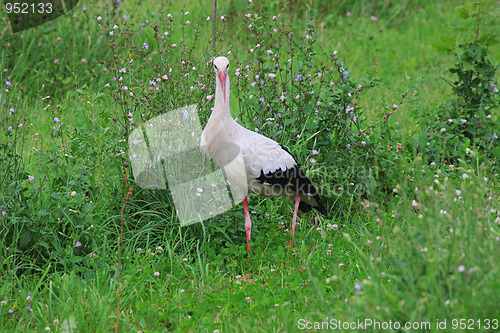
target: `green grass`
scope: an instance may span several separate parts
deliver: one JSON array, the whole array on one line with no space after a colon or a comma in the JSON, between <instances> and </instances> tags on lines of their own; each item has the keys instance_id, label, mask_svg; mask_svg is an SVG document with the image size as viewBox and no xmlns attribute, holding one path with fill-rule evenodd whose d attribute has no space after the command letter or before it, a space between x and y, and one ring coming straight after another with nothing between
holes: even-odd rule
<instances>
[{"instance_id":1,"label":"green grass","mask_svg":"<svg viewBox=\"0 0 500 333\"><path fill-rule=\"evenodd\" d=\"M350 331L413 332L464 331L493 332L498 330L500 283L500 230L498 161L491 133L498 133L498 94L492 96L491 121L483 123L491 151L459 135L442 140L438 134L444 111L457 96L440 76L455 81L448 69L456 63L456 53L438 53L430 44L453 27L467 28L453 33L459 43L474 40L476 22L460 20L454 13L456 1L388 2L317 1L312 7L296 1L285 3L269 0L263 5L240 2L218 3L218 16L229 15L217 29L217 50L212 50L212 22L206 20L210 5L193 1L170 5L159 1L135 2L127 0L121 3L98 1L42 26L13 35L9 32L0 38L0 213L0 277L0 331L102 332L115 330L119 310L119 330L150 332L272 332L319 331L346 322L392 322L392 327L352 326ZM253 223L250 262L247 257L242 205L203 222L181 228L169 190L128 189L133 185L126 135L137 125L171 109L198 102L203 126L213 105L213 71L207 63L211 57L231 51L232 113L249 129L255 128L288 146L319 188L329 213L327 218L311 213L299 215L294 248L288 246L293 205L288 200L249 198ZM481 18L480 35L496 32L498 7L490 3L485 10L493 15ZM249 86L257 73L261 78L271 70L279 74L275 84ZM343 104L355 105L359 123L350 123ZM500 63L499 46L491 44L489 58L492 64ZM150 81L166 74L170 79L157 82L160 92L150 91ZM273 67L267 49L280 58L281 71ZM314 75L311 80L292 81L298 73ZM341 66L350 71L346 80L337 71ZM286 104L277 102L282 92L287 94ZM358 186L367 192L357 196L352 190ZM312 33L314 43L303 38ZM405 322L416 326L403 330ZM369 72L376 61L376 74ZM233 73L240 66L243 76Z\"/></svg>"}]
</instances>

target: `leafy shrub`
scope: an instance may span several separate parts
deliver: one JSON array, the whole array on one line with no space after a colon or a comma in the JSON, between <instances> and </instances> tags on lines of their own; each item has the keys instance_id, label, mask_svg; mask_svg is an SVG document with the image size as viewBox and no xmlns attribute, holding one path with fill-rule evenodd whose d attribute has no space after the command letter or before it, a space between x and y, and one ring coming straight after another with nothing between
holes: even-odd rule
<instances>
[{"instance_id":1,"label":"leafy shrub","mask_svg":"<svg viewBox=\"0 0 500 333\"><path fill-rule=\"evenodd\" d=\"M452 88L455 97L438 107L438 111L424 116L428 130L428 146L423 148L430 156L431 161L437 162L456 163L458 158L468 152L470 147L476 147L483 157L480 162L487 162L500 159L500 148L498 144L498 133L499 123L495 113L500 104L496 76L497 65L492 64L488 58L488 47L498 42L494 33L480 33L480 24L482 16L488 15L486 11L482 11L484 4L468 2L466 4L457 8L456 14L465 21L466 28L461 29L476 37L471 41L458 41L455 35L440 35L438 41L433 44L440 51L453 53L456 57L456 62L448 71L454 75L451 80L442 77Z\"/></svg>"}]
</instances>

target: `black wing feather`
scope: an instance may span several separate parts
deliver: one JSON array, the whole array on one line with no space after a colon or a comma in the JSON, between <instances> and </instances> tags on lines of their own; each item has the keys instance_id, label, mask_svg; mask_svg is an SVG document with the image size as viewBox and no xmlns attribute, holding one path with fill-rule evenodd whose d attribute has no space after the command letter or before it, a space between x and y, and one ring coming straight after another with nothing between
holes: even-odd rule
<instances>
[{"instance_id":1,"label":"black wing feather","mask_svg":"<svg viewBox=\"0 0 500 333\"><path fill-rule=\"evenodd\" d=\"M256 179L260 182L280 187L284 189L286 188L300 194L308 194L314 198L316 205L313 206L301 200L299 204L299 209L303 212L309 212L314 208L324 215L326 216L327 212L322 205L318 192L302 170L295 158L284 146L280 145L282 149L288 153L294 158L295 164L292 168L288 168L284 171L280 169L266 174L261 170L260 176Z\"/></svg>"}]
</instances>

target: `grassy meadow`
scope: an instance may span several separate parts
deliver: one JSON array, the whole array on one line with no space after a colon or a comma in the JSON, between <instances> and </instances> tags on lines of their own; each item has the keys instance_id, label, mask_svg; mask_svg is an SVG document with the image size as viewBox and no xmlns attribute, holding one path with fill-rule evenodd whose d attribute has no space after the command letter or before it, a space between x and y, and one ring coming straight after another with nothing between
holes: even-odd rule
<instances>
[{"instance_id":1,"label":"grassy meadow","mask_svg":"<svg viewBox=\"0 0 500 333\"><path fill-rule=\"evenodd\" d=\"M13 34L4 7L0 12L0 234L0 332L311 332L333 330L349 332L497 332L500 325L500 252L499 105L498 81L500 8L496 1L315 1L218 1L215 15L210 1L170 1L97 0L78 3L71 12L40 26ZM211 59L222 54L230 59L231 111L239 123L284 144L297 159L318 190L329 216L299 213L293 249L289 245L293 203L285 199L248 198L253 223L250 260L247 256L243 208L241 204L203 222L181 227L170 189L145 189L135 184L128 135L162 114L194 103L203 127L214 103L215 79ZM202 196L215 188L189 188Z\"/></svg>"}]
</instances>

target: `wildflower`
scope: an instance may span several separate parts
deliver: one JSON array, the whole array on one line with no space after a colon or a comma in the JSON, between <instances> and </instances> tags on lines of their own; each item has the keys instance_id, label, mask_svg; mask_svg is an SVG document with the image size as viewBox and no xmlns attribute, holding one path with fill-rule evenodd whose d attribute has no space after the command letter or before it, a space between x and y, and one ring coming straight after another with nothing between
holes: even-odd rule
<instances>
[{"instance_id":1,"label":"wildflower","mask_svg":"<svg viewBox=\"0 0 500 333\"><path fill-rule=\"evenodd\" d=\"M495 84L492 82L490 84L491 87L494 87L493 92L498 93L499 91Z\"/></svg>"},{"instance_id":2,"label":"wildflower","mask_svg":"<svg viewBox=\"0 0 500 333\"><path fill-rule=\"evenodd\" d=\"M78 193L76 191L72 191L71 194L71 196L74 196Z\"/></svg>"},{"instance_id":3,"label":"wildflower","mask_svg":"<svg viewBox=\"0 0 500 333\"><path fill-rule=\"evenodd\" d=\"M397 109L399 106L395 104L393 104L391 106L393 109Z\"/></svg>"},{"instance_id":4,"label":"wildflower","mask_svg":"<svg viewBox=\"0 0 500 333\"><path fill-rule=\"evenodd\" d=\"M28 175L28 179L31 181L33 181L35 177L31 175Z\"/></svg>"},{"instance_id":5,"label":"wildflower","mask_svg":"<svg viewBox=\"0 0 500 333\"><path fill-rule=\"evenodd\" d=\"M373 16L371 16L371 20L376 23L380 20L376 17L374 16Z\"/></svg>"},{"instance_id":6,"label":"wildflower","mask_svg":"<svg viewBox=\"0 0 500 333\"><path fill-rule=\"evenodd\" d=\"M159 275L160 277L160 273L157 271L155 271L154 274L154 276L158 277Z\"/></svg>"},{"instance_id":7,"label":"wildflower","mask_svg":"<svg viewBox=\"0 0 500 333\"><path fill-rule=\"evenodd\" d=\"M83 12L86 12L87 10L88 9L84 6L82 9Z\"/></svg>"},{"instance_id":8,"label":"wildflower","mask_svg":"<svg viewBox=\"0 0 500 333\"><path fill-rule=\"evenodd\" d=\"M250 84L253 88L256 84L256 82L253 82Z\"/></svg>"},{"instance_id":9,"label":"wildflower","mask_svg":"<svg viewBox=\"0 0 500 333\"><path fill-rule=\"evenodd\" d=\"M186 25L190 24L190 21L188 19L185 23Z\"/></svg>"},{"instance_id":10,"label":"wildflower","mask_svg":"<svg viewBox=\"0 0 500 333\"><path fill-rule=\"evenodd\" d=\"M465 119L464 119L459 120L463 123L461 124L464 124L468 121Z\"/></svg>"},{"instance_id":11,"label":"wildflower","mask_svg":"<svg viewBox=\"0 0 500 333\"><path fill-rule=\"evenodd\" d=\"M262 103L264 103L265 99L266 98L262 97L258 99L260 100L259 101Z\"/></svg>"},{"instance_id":12,"label":"wildflower","mask_svg":"<svg viewBox=\"0 0 500 333\"><path fill-rule=\"evenodd\" d=\"M347 12L346 15L346 16L350 17L348 16L351 16L351 12Z\"/></svg>"},{"instance_id":13,"label":"wildflower","mask_svg":"<svg viewBox=\"0 0 500 333\"><path fill-rule=\"evenodd\" d=\"M18 128L19 126L19 128L23 127L23 124L21 124L23 123L19 124Z\"/></svg>"},{"instance_id":14,"label":"wildflower","mask_svg":"<svg viewBox=\"0 0 500 333\"><path fill-rule=\"evenodd\" d=\"M348 76L347 75L349 74L349 71L343 71L342 74L344 77L344 78Z\"/></svg>"},{"instance_id":15,"label":"wildflower","mask_svg":"<svg viewBox=\"0 0 500 333\"><path fill-rule=\"evenodd\" d=\"M494 139L498 139L497 133L495 133L497 132L493 133L493 137Z\"/></svg>"},{"instance_id":16,"label":"wildflower","mask_svg":"<svg viewBox=\"0 0 500 333\"><path fill-rule=\"evenodd\" d=\"M7 80L6 83L7 86L11 86L12 85L10 81Z\"/></svg>"},{"instance_id":17,"label":"wildflower","mask_svg":"<svg viewBox=\"0 0 500 333\"><path fill-rule=\"evenodd\" d=\"M172 18L172 14L168 13L170 14L167 14L167 18Z\"/></svg>"},{"instance_id":18,"label":"wildflower","mask_svg":"<svg viewBox=\"0 0 500 333\"><path fill-rule=\"evenodd\" d=\"M311 159L309 160L311 163L315 163L317 161L313 158L309 158Z\"/></svg>"},{"instance_id":19,"label":"wildflower","mask_svg":"<svg viewBox=\"0 0 500 333\"><path fill-rule=\"evenodd\" d=\"M270 78L275 78L276 76L277 75L273 73L269 73L268 76Z\"/></svg>"},{"instance_id":20,"label":"wildflower","mask_svg":"<svg viewBox=\"0 0 500 333\"><path fill-rule=\"evenodd\" d=\"M128 89L128 87L127 86L123 86L122 90L123 89L125 91L129 90Z\"/></svg>"},{"instance_id":21,"label":"wildflower","mask_svg":"<svg viewBox=\"0 0 500 333\"><path fill-rule=\"evenodd\" d=\"M465 181L465 179L469 178L468 174L464 173L463 175L462 173L462 177Z\"/></svg>"},{"instance_id":22,"label":"wildflower","mask_svg":"<svg viewBox=\"0 0 500 333\"><path fill-rule=\"evenodd\" d=\"M59 59L55 59L54 62L54 64L59 64Z\"/></svg>"},{"instance_id":23,"label":"wildflower","mask_svg":"<svg viewBox=\"0 0 500 333\"><path fill-rule=\"evenodd\" d=\"M2 211L2 216L6 216L7 214L7 212L6 211Z\"/></svg>"},{"instance_id":24,"label":"wildflower","mask_svg":"<svg viewBox=\"0 0 500 333\"><path fill-rule=\"evenodd\" d=\"M75 248L82 246L82 243L79 241L75 242L73 244Z\"/></svg>"},{"instance_id":25,"label":"wildflower","mask_svg":"<svg viewBox=\"0 0 500 333\"><path fill-rule=\"evenodd\" d=\"M98 16L97 21L101 21L102 19L102 17L100 16Z\"/></svg>"},{"instance_id":26,"label":"wildflower","mask_svg":"<svg viewBox=\"0 0 500 333\"><path fill-rule=\"evenodd\" d=\"M147 43L143 43L143 48L147 50L149 49L149 47Z\"/></svg>"},{"instance_id":27,"label":"wildflower","mask_svg":"<svg viewBox=\"0 0 500 333\"><path fill-rule=\"evenodd\" d=\"M9 126L8 129L9 132L12 131L13 127L12 129L12 126Z\"/></svg>"},{"instance_id":28,"label":"wildflower","mask_svg":"<svg viewBox=\"0 0 500 333\"><path fill-rule=\"evenodd\" d=\"M53 119L55 123L59 123L60 121L61 120L57 117L54 117Z\"/></svg>"},{"instance_id":29,"label":"wildflower","mask_svg":"<svg viewBox=\"0 0 500 333\"><path fill-rule=\"evenodd\" d=\"M110 36L113 36L114 34L113 30L112 32L111 30L109 33Z\"/></svg>"},{"instance_id":30,"label":"wildflower","mask_svg":"<svg viewBox=\"0 0 500 333\"><path fill-rule=\"evenodd\" d=\"M135 147L138 143L137 140L133 139L135 140L132 140L132 143Z\"/></svg>"},{"instance_id":31,"label":"wildflower","mask_svg":"<svg viewBox=\"0 0 500 333\"><path fill-rule=\"evenodd\" d=\"M28 295L26 299L28 301L32 300L32 297Z\"/></svg>"},{"instance_id":32,"label":"wildflower","mask_svg":"<svg viewBox=\"0 0 500 333\"><path fill-rule=\"evenodd\" d=\"M318 151L313 149L312 152L313 155L318 155Z\"/></svg>"},{"instance_id":33,"label":"wildflower","mask_svg":"<svg viewBox=\"0 0 500 333\"><path fill-rule=\"evenodd\" d=\"M9 110L11 116L15 111L15 110L16 109L12 108Z\"/></svg>"},{"instance_id":34,"label":"wildflower","mask_svg":"<svg viewBox=\"0 0 500 333\"><path fill-rule=\"evenodd\" d=\"M213 98L212 95L208 95L207 94L206 99L209 101Z\"/></svg>"},{"instance_id":35,"label":"wildflower","mask_svg":"<svg viewBox=\"0 0 500 333\"><path fill-rule=\"evenodd\" d=\"M465 269L464 265L460 265L458 268L459 273L460 272L464 272L465 270Z\"/></svg>"},{"instance_id":36,"label":"wildflower","mask_svg":"<svg viewBox=\"0 0 500 333\"><path fill-rule=\"evenodd\" d=\"M303 79L303 75L302 74L298 74L296 80L297 81L301 81Z\"/></svg>"},{"instance_id":37,"label":"wildflower","mask_svg":"<svg viewBox=\"0 0 500 333\"><path fill-rule=\"evenodd\" d=\"M361 143L364 147L366 144L366 142L365 141L361 141Z\"/></svg>"},{"instance_id":38,"label":"wildflower","mask_svg":"<svg viewBox=\"0 0 500 333\"><path fill-rule=\"evenodd\" d=\"M357 294L359 293L361 289L361 285L358 283L356 283L354 287L355 289L355 293Z\"/></svg>"}]
</instances>

